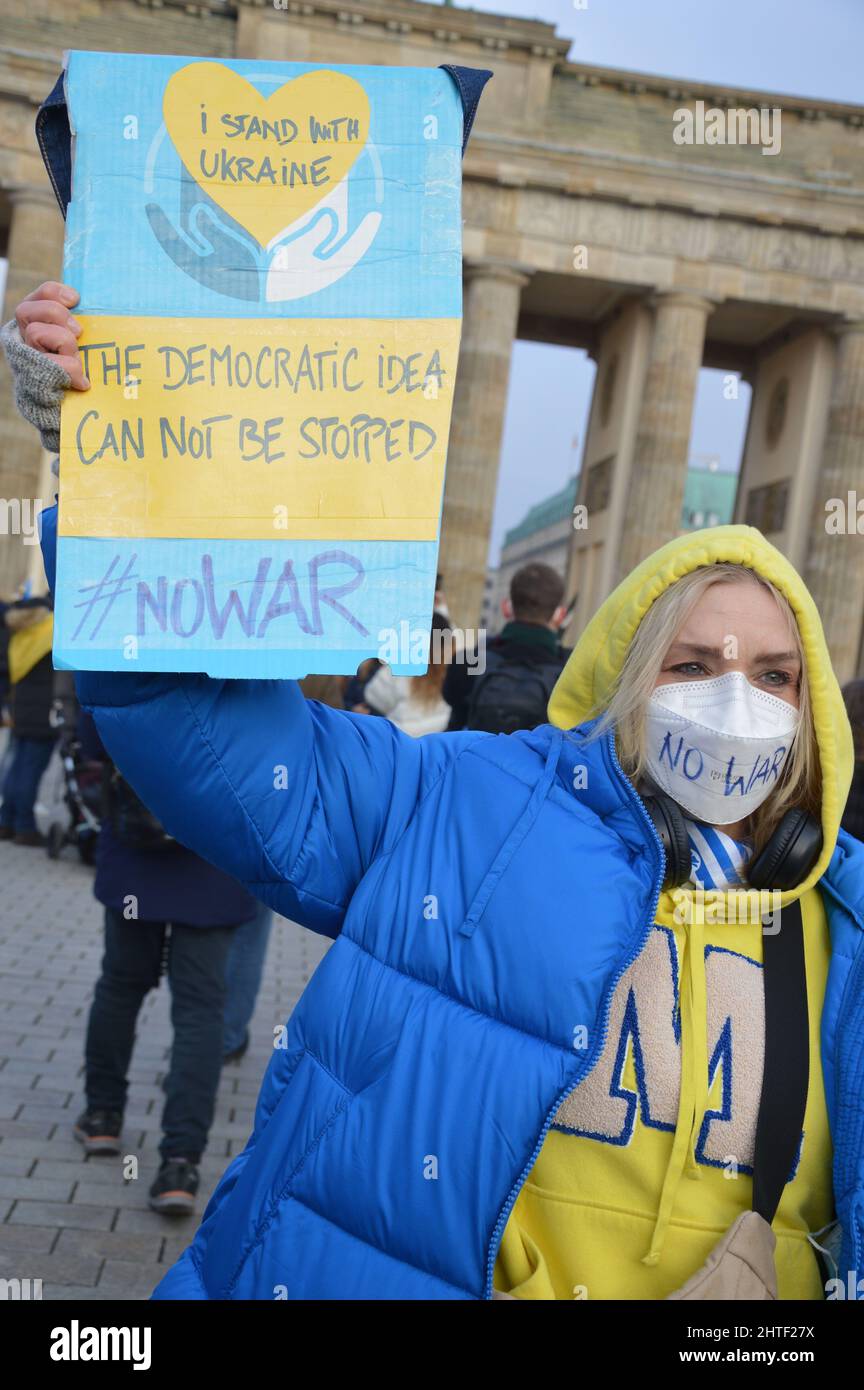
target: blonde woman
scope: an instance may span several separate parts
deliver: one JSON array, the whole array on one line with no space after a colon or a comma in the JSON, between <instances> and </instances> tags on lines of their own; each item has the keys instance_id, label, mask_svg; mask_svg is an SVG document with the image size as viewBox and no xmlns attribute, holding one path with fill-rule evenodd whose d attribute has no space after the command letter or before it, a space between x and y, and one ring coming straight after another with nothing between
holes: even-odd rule
<instances>
[{"instance_id":1,"label":"blonde woman","mask_svg":"<svg viewBox=\"0 0 864 1390\"><path fill-rule=\"evenodd\" d=\"M814 603L793 566L753 528L729 525L679 537L646 559L604 603L579 640L551 697L548 724L505 737L470 731L411 739L385 720L335 711L304 699L295 682L220 681L193 675L79 674L78 690L115 762L172 834L249 885L261 900L334 941L290 1019L265 1075L249 1142L224 1173L193 1242L155 1290L157 1299L655 1299L701 1297L819 1299L836 1286L855 1290L864 1251L864 848L838 828L852 772L851 732ZM50 387L77 386L72 292L44 285L3 331L24 411L46 430L55 427ZM794 1007L781 1014L779 1083L776 1001L788 955ZM53 585L56 511L43 513L43 552ZM273 763L292 769L288 788L273 794Z\"/></svg>"}]
</instances>

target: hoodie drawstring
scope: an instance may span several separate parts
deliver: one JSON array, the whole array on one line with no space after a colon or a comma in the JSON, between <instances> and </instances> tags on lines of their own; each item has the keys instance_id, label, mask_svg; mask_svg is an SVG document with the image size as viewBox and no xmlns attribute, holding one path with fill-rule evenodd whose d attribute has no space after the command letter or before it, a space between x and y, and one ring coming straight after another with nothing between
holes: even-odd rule
<instances>
[{"instance_id":1,"label":"hoodie drawstring","mask_svg":"<svg viewBox=\"0 0 864 1390\"><path fill-rule=\"evenodd\" d=\"M642 1261L645 1265L654 1266L659 1262L681 1178L686 1168L687 1176L699 1180L702 1175L694 1152L708 1104L709 1093L706 1020L707 1016L704 929L702 921L693 920L688 925L684 954L685 975L680 988L681 1045L681 1075L678 1112L672 1148L664 1179L650 1246Z\"/></svg>"}]
</instances>

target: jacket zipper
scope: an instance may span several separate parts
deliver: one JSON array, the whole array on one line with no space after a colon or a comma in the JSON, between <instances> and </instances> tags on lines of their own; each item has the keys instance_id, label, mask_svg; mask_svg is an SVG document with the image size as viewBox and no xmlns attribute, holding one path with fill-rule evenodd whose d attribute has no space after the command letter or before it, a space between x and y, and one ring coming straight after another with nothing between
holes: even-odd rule
<instances>
[{"instance_id":1,"label":"jacket zipper","mask_svg":"<svg viewBox=\"0 0 864 1390\"><path fill-rule=\"evenodd\" d=\"M660 868L649 919L638 943L623 964L608 988L603 1005L603 1022L600 1036L582 1071L560 1093L547 1115L533 1152L510 1193L494 1229L487 1256L487 1276L484 1298L491 1301L494 1275L494 1267L503 1230L520 1190L536 1160L556 1112L567 1095L588 1076L601 1055L607 1039L612 997L620 980L644 947L654 923L665 871L665 854L659 837L649 814L637 792L621 767L614 747L614 730L607 735L607 744L615 770L649 830L658 850L660 862Z\"/></svg>"}]
</instances>

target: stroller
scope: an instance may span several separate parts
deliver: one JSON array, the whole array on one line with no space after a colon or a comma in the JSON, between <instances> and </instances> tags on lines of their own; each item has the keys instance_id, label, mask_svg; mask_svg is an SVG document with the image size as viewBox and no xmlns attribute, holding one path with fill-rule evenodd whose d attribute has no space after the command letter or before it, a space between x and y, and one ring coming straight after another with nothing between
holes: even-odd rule
<instances>
[{"instance_id":1,"label":"stroller","mask_svg":"<svg viewBox=\"0 0 864 1390\"><path fill-rule=\"evenodd\" d=\"M69 812L68 824L54 820L48 828L46 849L50 859L57 859L67 844L75 845L82 862L93 865L100 827L103 801L103 763L83 757L77 730L78 705L70 681L68 689L61 685L63 673L57 672L55 678L55 698L51 721L59 731L59 751L64 777L64 802Z\"/></svg>"}]
</instances>

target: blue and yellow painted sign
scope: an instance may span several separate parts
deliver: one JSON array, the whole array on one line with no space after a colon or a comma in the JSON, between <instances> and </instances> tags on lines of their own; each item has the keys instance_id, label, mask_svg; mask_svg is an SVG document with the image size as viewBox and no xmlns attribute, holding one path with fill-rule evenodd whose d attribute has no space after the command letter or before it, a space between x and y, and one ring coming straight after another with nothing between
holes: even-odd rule
<instances>
[{"instance_id":1,"label":"blue and yellow painted sign","mask_svg":"<svg viewBox=\"0 0 864 1390\"><path fill-rule=\"evenodd\" d=\"M379 648L382 632L430 627L445 465L461 324L461 100L449 75L441 69L338 66L72 52L65 75L74 145L72 202L68 208L64 279L80 291L81 349L92 390L67 394L62 413L55 663L76 669L203 671L215 676L278 677L349 671ZM409 654L396 671L423 670Z\"/></svg>"}]
</instances>

